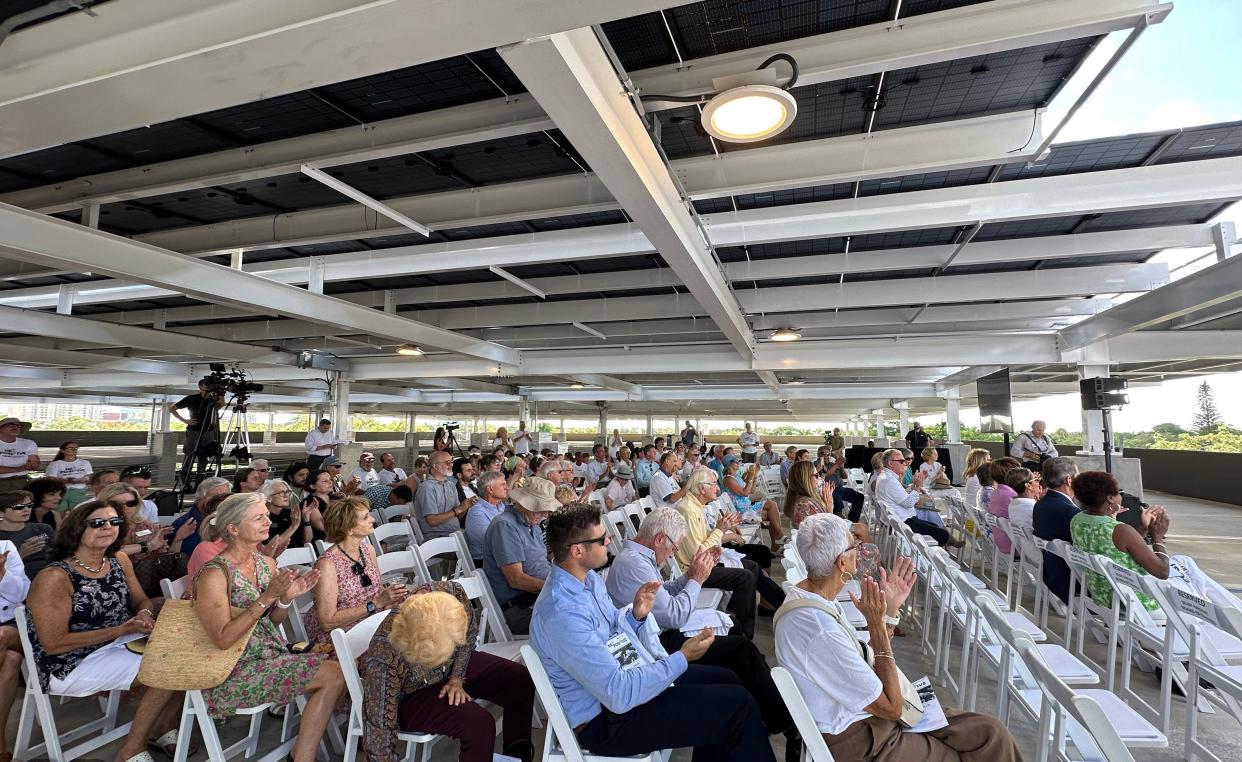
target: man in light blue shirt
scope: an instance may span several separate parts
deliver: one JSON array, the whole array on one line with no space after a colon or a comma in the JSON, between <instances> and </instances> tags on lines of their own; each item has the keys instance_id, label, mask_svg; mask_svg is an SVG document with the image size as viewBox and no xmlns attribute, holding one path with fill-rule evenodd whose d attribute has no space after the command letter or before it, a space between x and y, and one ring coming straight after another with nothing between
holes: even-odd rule
<instances>
[{"instance_id":1,"label":"man in light blue shirt","mask_svg":"<svg viewBox=\"0 0 1242 762\"><path fill-rule=\"evenodd\" d=\"M644 451L644 457L635 464L635 484L641 495L646 495L649 489L652 476L659 468L659 453L655 445L648 445Z\"/></svg>"},{"instance_id":2,"label":"man in light blue shirt","mask_svg":"<svg viewBox=\"0 0 1242 762\"><path fill-rule=\"evenodd\" d=\"M483 559L483 539L488 527L494 518L504 511L509 497L508 483L502 472L496 471L487 471L478 477L477 484L479 499L467 514L464 530L471 555L477 564Z\"/></svg>"},{"instance_id":3,"label":"man in light blue shirt","mask_svg":"<svg viewBox=\"0 0 1242 762\"><path fill-rule=\"evenodd\" d=\"M483 570L510 629L515 634L527 634L535 601L551 569L541 523L550 513L560 509L561 505L555 498L555 485L545 479L530 476L524 485L513 489L509 506L491 521L483 537L482 550Z\"/></svg>"},{"instance_id":4,"label":"man in light blue shirt","mask_svg":"<svg viewBox=\"0 0 1242 762\"><path fill-rule=\"evenodd\" d=\"M691 746L696 762L776 762L758 706L729 670L688 664L702 656L715 640L709 631L688 639L680 650L666 657L654 639L640 637L661 585L656 581L639 586L630 612L619 611L608 596L604 582L594 570L606 565L608 537L595 506L570 506L548 518L546 530L547 543L555 564L535 605L531 626L531 644L538 654L582 748L599 755L626 756Z\"/></svg>"}]
</instances>

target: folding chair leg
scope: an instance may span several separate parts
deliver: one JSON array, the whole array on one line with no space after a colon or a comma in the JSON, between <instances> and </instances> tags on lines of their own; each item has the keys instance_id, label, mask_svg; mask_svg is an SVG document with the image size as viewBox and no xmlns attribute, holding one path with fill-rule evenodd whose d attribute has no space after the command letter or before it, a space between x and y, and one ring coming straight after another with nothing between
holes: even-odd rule
<instances>
[{"instance_id":1,"label":"folding chair leg","mask_svg":"<svg viewBox=\"0 0 1242 762\"><path fill-rule=\"evenodd\" d=\"M174 762L187 762L189 748L195 724L195 717L191 696L187 693L183 701L183 706L179 726L177 743L174 754Z\"/></svg>"},{"instance_id":2,"label":"folding chair leg","mask_svg":"<svg viewBox=\"0 0 1242 762\"><path fill-rule=\"evenodd\" d=\"M44 747L50 762L63 762L64 756L58 732L56 728L54 714L49 700L46 695L35 695L35 699L39 717L41 729L44 737Z\"/></svg>"}]
</instances>

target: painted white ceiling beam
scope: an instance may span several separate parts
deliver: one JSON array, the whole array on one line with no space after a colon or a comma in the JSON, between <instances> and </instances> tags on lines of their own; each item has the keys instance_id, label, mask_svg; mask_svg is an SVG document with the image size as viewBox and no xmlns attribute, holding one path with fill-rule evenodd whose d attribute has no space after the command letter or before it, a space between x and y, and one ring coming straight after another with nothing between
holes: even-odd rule
<instances>
[{"instance_id":1,"label":"painted white ceiling beam","mask_svg":"<svg viewBox=\"0 0 1242 762\"><path fill-rule=\"evenodd\" d=\"M500 48L499 53L594 171L738 352L747 357L753 352L754 338L701 230L696 223L633 103L618 85L618 75L593 28L585 27Z\"/></svg>"},{"instance_id":2,"label":"painted white ceiling beam","mask_svg":"<svg viewBox=\"0 0 1242 762\"><path fill-rule=\"evenodd\" d=\"M302 174L315 180L335 190L388 219L395 222L412 231L424 236L430 236L430 230L424 225L393 209L389 206L352 186L341 181L319 168L308 164L302 164L299 169Z\"/></svg>"},{"instance_id":3,"label":"painted white ceiling beam","mask_svg":"<svg viewBox=\"0 0 1242 762\"><path fill-rule=\"evenodd\" d=\"M557 0L484 0L468 4L408 0L219 0L211 3L130 0L94 8L92 18L80 13L12 35L0 52L0 121L7 126L0 138L0 156L8 156L428 62L516 41L674 6L674 0L636 0L623 4L594 0L566 4Z\"/></svg>"},{"instance_id":4,"label":"painted white ceiling beam","mask_svg":"<svg viewBox=\"0 0 1242 762\"><path fill-rule=\"evenodd\" d=\"M292 365L296 359L293 355L275 352L263 347L227 342L169 331L162 331L71 316L0 306L0 325L7 332L81 341L95 345L115 347L132 347L178 353L189 353L207 357L279 365Z\"/></svg>"},{"instance_id":5,"label":"painted white ceiling beam","mask_svg":"<svg viewBox=\"0 0 1242 762\"><path fill-rule=\"evenodd\" d=\"M1055 0L1038 3L993 2L774 44L630 73L639 88L648 93L706 92L713 77L728 76L753 68L773 51L793 54L801 66L800 83L809 84L962 58L1003 50L1092 36L1135 26L1142 17L1159 22L1171 6L1144 0L1109 0L1087 4L1071 0ZM328 167L549 129L553 125L528 96L517 96L431 112L233 150L97 175L0 197L5 202L46 212L63 211L89 201L106 203L294 172L302 162ZM645 107L652 111L675 105L654 102Z\"/></svg>"},{"instance_id":6,"label":"painted white ceiling beam","mask_svg":"<svg viewBox=\"0 0 1242 762\"><path fill-rule=\"evenodd\" d=\"M867 136L851 135L754 148L714 156L679 159L670 163L693 199L716 198L754 190L779 190L845 181L886 178L933 170L998 164L1023 160L1022 151L1014 152L1041 124L1032 110L875 132ZM574 174L483 187L388 199L384 203L402 213L438 229L484 225L616 209L618 204L595 174ZM353 204L153 232L137 239L184 253L197 254L379 237L402 233L402 228L372 216L361 217Z\"/></svg>"},{"instance_id":7,"label":"painted white ceiling beam","mask_svg":"<svg viewBox=\"0 0 1242 762\"><path fill-rule=\"evenodd\" d=\"M226 267L186 257L168 251L0 203L0 252L24 260L81 269L174 289L194 298L235 306L261 304L279 314L344 327L352 327L401 342L413 342L463 354L512 363L518 359L516 350L418 323L396 315L370 309Z\"/></svg>"},{"instance_id":8,"label":"painted white ceiling beam","mask_svg":"<svg viewBox=\"0 0 1242 762\"><path fill-rule=\"evenodd\" d=\"M32 346L24 342L6 341L0 344L0 360L80 367L89 367L99 370L112 370L162 374L172 374L184 372L185 367L173 363L91 352L71 351Z\"/></svg>"},{"instance_id":9,"label":"painted white ceiling beam","mask_svg":"<svg viewBox=\"0 0 1242 762\"><path fill-rule=\"evenodd\" d=\"M438 387L453 390L480 392L504 395L511 395L515 392L512 386L462 378L455 378L449 377L445 378L423 377L419 375L419 370L416 366L411 369L414 373L415 377L409 380L424 386Z\"/></svg>"},{"instance_id":10,"label":"painted white ceiling beam","mask_svg":"<svg viewBox=\"0 0 1242 762\"><path fill-rule=\"evenodd\" d=\"M609 376L600 374L574 374L566 377L579 383L618 391L630 396L641 396L645 390L642 386Z\"/></svg>"},{"instance_id":11,"label":"painted white ceiling beam","mask_svg":"<svg viewBox=\"0 0 1242 762\"><path fill-rule=\"evenodd\" d=\"M1138 330L1242 297L1242 256L1235 256L1217 262L1201 270L1141 296L1113 307L1063 330L1058 335L1064 349L1077 349L1105 339Z\"/></svg>"},{"instance_id":12,"label":"painted white ceiling beam","mask_svg":"<svg viewBox=\"0 0 1242 762\"><path fill-rule=\"evenodd\" d=\"M1110 360L1115 363L1186 360L1197 359L1242 359L1242 331L1181 330L1177 331L1140 331L1116 336L1106 340Z\"/></svg>"},{"instance_id":13,"label":"painted white ceiling beam","mask_svg":"<svg viewBox=\"0 0 1242 762\"><path fill-rule=\"evenodd\" d=\"M935 384L935 392L937 396L942 395L952 390L974 382L986 375L1003 370L1005 366L990 365L968 367L938 380Z\"/></svg>"},{"instance_id":14,"label":"painted white ceiling beam","mask_svg":"<svg viewBox=\"0 0 1242 762\"><path fill-rule=\"evenodd\" d=\"M65 371L59 369L5 364L0 364L0 377L11 379L36 380L43 382L56 382L63 379ZM29 385L25 380L21 385ZM40 386L45 385L40 382Z\"/></svg>"}]
</instances>

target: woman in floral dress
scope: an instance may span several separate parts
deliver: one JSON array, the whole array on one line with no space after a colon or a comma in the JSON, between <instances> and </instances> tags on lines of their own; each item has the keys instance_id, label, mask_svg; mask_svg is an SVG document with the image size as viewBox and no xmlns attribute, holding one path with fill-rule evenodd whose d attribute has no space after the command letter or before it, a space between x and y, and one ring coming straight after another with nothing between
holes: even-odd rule
<instances>
[{"instance_id":1,"label":"woman in floral dress","mask_svg":"<svg viewBox=\"0 0 1242 762\"><path fill-rule=\"evenodd\" d=\"M234 495L222 502L211 518L228 547L200 569L194 581L195 610L205 630L220 649L230 647L254 627L243 654L227 679L220 685L204 692L212 717L227 717L240 708L268 703L287 704L303 693L307 697L292 755L294 762L314 762L317 746L345 687L339 665L324 654L290 654L278 630L293 599L312 589L320 576L314 569L303 576L292 570L277 570L275 561L259 552L259 544L267 540L271 520L262 496L256 493Z\"/></svg>"}]
</instances>

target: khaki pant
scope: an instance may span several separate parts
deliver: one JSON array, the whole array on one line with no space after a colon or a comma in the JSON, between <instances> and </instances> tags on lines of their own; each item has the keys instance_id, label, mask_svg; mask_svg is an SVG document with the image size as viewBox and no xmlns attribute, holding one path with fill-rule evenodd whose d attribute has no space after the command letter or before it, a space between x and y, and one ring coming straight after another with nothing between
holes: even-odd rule
<instances>
[{"instance_id":1,"label":"khaki pant","mask_svg":"<svg viewBox=\"0 0 1242 762\"><path fill-rule=\"evenodd\" d=\"M995 716L945 709L949 723L947 727L927 733L905 733L898 722L872 717L854 723L839 735L824 734L824 738L835 758L845 760L866 760L877 762L1021 762L1022 757L1006 727Z\"/></svg>"}]
</instances>

